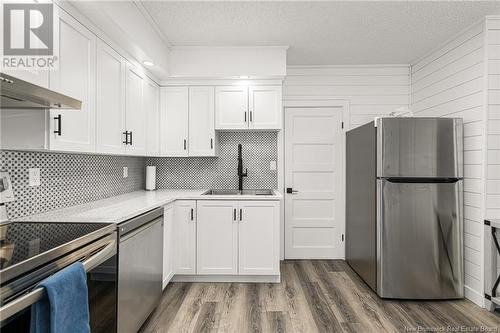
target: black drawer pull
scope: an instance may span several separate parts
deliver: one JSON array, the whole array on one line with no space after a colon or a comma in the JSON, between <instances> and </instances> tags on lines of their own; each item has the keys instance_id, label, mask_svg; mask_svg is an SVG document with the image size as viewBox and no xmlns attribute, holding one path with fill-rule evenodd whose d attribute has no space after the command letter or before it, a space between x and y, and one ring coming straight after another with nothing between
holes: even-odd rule
<instances>
[{"instance_id":1,"label":"black drawer pull","mask_svg":"<svg viewBox=\"0 0 500 333\"><path fill-rule=\"evenodd\" d=\"M194 219L194 210L195 209L191 208L191 221L195 220Z\"/></svg>"}]
</instances>

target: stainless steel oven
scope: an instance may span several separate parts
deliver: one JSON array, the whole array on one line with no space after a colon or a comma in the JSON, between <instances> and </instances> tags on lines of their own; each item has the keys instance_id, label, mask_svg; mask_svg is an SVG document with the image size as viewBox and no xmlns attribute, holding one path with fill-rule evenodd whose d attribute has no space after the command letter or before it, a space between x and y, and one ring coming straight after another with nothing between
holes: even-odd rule
<instances>
[{"instance_id":1,"label":"stainless steel oven","mask_svg":"<svg viewBox=\"0 0 500 333\"><path fill-rule=\"evenodd\" d=\"M109 333L117 332L117 283L118 279L117 270L118 259L117 252L117 234L115 225L98 229L88 233L86 228L97 229L95 225L90 227L73 224L66 224L66 235L72 232L85 234L81 236L44 252L44 244L49 243L47 236L31 237L30 244L26 249L21 241L14 242L17 246L18 253L13 252L11 260L15 263L0 271L2 285L0 291L1 306L0 311L1 333L7 333L14 332L18 333L29 332L31 305L46 295L44 289L36 287L37 283L59 270L77 261L82 261L87 273L88 296L89 302L91 333ZM37 245L40 249L40 254L33 256L16 263L15 256L23 257ZM32 269L21 274L17 274L26 261L31 261ZM34 266L34 262L41 260L42 256L53 258L42 264ZM56 228L55 224L44 224L47 229L54 228L61 230ZM26 230L26 225L20 225L17 231ZM7 268L16 268L17 272L7 270ZM4 240L9 239L8 235Z\"/></svg>"}]
</instances>

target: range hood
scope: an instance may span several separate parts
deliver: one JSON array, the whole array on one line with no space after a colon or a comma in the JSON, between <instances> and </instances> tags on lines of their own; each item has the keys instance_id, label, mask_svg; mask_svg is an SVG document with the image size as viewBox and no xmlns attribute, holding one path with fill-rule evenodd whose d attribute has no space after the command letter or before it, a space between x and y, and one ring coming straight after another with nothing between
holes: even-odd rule
<instances>
[{"instance_id":1,"label":"range hood","mask_svg":"<svg viewBox=\"0 0 500 333\"><path fill-rule=\"evenodd\" d=\"M0 72L0 95L1 93L0 109L45 109L49 108L62 109L81 109L81 101L48 89L11 76Z\"/></svg>"}]
</instances>

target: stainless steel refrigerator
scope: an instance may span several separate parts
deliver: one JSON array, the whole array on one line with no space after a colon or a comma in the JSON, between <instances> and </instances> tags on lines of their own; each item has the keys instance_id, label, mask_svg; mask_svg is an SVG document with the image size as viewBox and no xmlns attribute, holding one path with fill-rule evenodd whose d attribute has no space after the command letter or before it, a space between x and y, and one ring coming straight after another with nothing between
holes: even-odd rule
<instances>
[{"instance_id":1,"label":"stainless steel refrigerator","mask_svg":"<svg viewBox=\"0 0 500 333\"><path fill-rule=\"evenodd\" d=\"M462 298L464 291L463 244L463 120L455 118L379 118L372 122L349 131L346 135L346 261L378 295L385 298L418 299L443 299Z\"/></svg>"}]
</instances>

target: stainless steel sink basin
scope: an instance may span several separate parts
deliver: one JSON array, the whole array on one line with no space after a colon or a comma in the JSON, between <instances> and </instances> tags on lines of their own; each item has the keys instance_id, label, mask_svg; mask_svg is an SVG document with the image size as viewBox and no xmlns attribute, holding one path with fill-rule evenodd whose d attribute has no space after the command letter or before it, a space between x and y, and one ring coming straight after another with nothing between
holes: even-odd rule
<instances>
[{"instance_id":1,"label":"stainless steel sink basin","mask_svg":"<svg viewBox=\"0 0 500 333\"><path fill-rule=\"evenodd\" d=\"M201 194L204 195L254 195L258 196L263 195L267 196L274 195L274 191L270 189L247 190L243 190L241 191L237 190L217 189L211 189Z\"/></svg>"},{"instance_id":2,"label":"stainless steel sink basin","mask_svg":"<svg viewBox=\"0 0 500 333\"><path fill-rule=\"evenodd\" d=\"M274 191L270 189L259 189L257 190L243 190L241 191L241 195L265 195L267 196L274 195Z\"/></svg>"},{"instance_id":3,"label":"stainless steel sink basin","mask_svg":"<svg viewBox=\"0 0 500 333\"><path fill-rule=\"evenodd\" d=\"M217 189L211 189L201 194L204 195L240 195L240 191L239 190L235 190Z\"/></svg>"}]
</instances>

